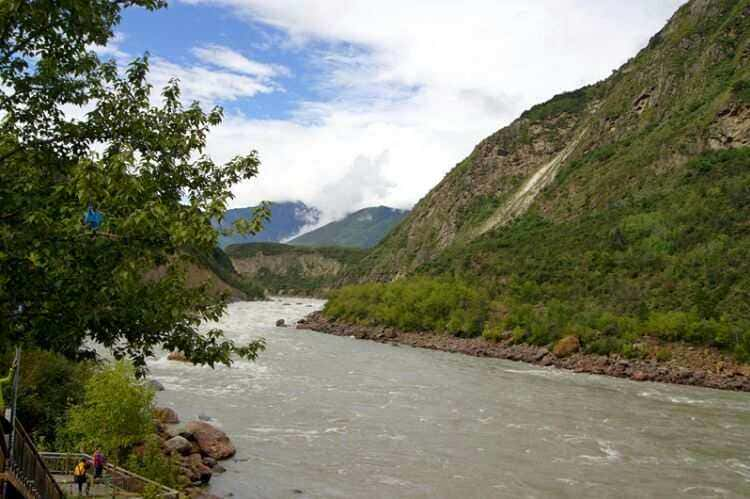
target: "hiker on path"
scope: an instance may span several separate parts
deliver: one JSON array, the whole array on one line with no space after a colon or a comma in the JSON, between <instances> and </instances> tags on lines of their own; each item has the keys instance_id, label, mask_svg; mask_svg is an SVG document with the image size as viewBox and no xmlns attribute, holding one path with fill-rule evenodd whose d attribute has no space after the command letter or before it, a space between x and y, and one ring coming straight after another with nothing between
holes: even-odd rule
<instances>
[{"instance_id":1,"label":"hiker on path","mask_svg":"<svg viewBox=\"0 0 750 499\"><path fill-rule=\"evenodd\" d=\"M84 484L87 484L87 478L88 464L85 458L81 458L79 463L75 467L73 473L74 481L77 485L78 491L79 496L83 495L83 488Z\"/></svg>"},{"instance_id":2,"label":"hiker on path","mask_svg":"<svg viewBox=\"0 0 750 499\"><path fill-rule=\"evenodd\" d=\"M93 456L94 474L94 480L101 478L105 462L105 458L98 446L95 451Z\"/></svg>"}]
</instances>

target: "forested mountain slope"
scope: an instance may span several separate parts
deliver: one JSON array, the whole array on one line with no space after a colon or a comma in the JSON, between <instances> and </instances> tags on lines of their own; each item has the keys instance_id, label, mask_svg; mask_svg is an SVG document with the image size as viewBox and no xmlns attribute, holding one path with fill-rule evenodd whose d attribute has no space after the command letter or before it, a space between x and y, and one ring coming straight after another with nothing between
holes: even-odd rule
<instances>
[{"instance_id":1,"label":"forested mountain slope","mask_svg":"<svg viewBox=\"0 0 750 499\"><path fill-rule=\"evenodd\" d=\"M486 138L416 206L403 223L348 274L350 282L383 281L407 277L394 287L371 284L342 291L329 303L328 316L416 329L431 327L458 334L503 337L512 334L516 341L545 344L566 335L578 335L585 349L604 352L631 349L646 335L728 347L748 357L750 349L750 0L693 0L684 5L639 54L602 82L558 96L529 110L509 126ZM477 296L455 297L456 286L425 285L425 278L413 279L414 274L468 283ZM444 291L451 294L450 306L441 306Z\"/></svg>"},{"instance_id":2,"label":"forested mountain slope","mask_svg":"<svg viewBox=\"0 0 750 499\"><path fill-rule=\"evenodd\" d=\"M362 276L387 280L413 271L420 265L432 260L453 244L462 244L502 227L530 210L554 225L628 205L660 188L669 189L684 178L689 160L702 152L750 145L750 97L748 31L750 5L744 0L694 0L682 7L664 29L653 37L647 47L605 81L557 97L528 111L510 125L482 141L467 158L455 167L415 208L404 223L378 247L362 269ZM539 173L542 178L530 190L528 184Z\"/></svg>"},{"instance_id":3,"label":"forested mountain slope","mask_svg":"<svg viewBox=\"0 0 750 499\"><path fill-rule=\"evenodd\" d=\"M342 219L332 222L312 231L292 239L288 244L306 246L338 246L360 248L370 248L377 244L407 215L408 211L382 206L361 209L348 215Z\"/></svg>"}]
</instances>

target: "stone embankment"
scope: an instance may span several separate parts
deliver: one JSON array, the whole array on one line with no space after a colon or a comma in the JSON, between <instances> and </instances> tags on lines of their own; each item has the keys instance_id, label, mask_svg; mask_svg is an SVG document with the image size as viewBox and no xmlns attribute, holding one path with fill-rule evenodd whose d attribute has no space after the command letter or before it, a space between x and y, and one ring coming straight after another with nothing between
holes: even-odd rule
<instances>
[{"instance_id":1,"label":"stone embankment","mask_svg":"<svg viewBox=\"0 0 750 499\"><path fill-rule=\"evenodd\" d=\"M627 378L637 381L649 381L700 386L719 389L750 392L750 366L737 363L716 350L680 344L659 344L659 351L668 352L669 360L661 361L651 354L641 359L627 359L617 355L606 356L582 353L577 339L566 338L553 348L542 347L523 344L513 344L511 340L495 342L480 338L460 338L448 335L424 332L404 332L393 328L352 325L328 320L319 311L299 321L296 327L335 335L451 352L461 353L478 357L492 357L581 372Z\"/></svg>"},{"instance_id":2,"label":"stone embankment","mask_svg":"<svg viewBox=\"0 0 750 499\"><path fill-rule=\"evenodd\" d=\"M206 492L205 487L213 476L226 470L217 462L234 456L236 451L234 445L223 431L204 421L190 421L182 425L176 412L172 408L159 407L154 410L154 417L157 423L157 433L161 442L161 447L165 455L174 458L179 467L180 481L184 486L183 490L189 497L197 499L220 499Z\"/></svg>"}]
</instances>

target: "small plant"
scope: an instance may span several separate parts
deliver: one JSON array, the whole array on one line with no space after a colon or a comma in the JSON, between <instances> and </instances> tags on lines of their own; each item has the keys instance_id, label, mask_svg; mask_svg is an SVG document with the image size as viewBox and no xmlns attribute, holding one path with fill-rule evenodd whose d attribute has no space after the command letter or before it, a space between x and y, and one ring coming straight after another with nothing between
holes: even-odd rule
<instances>
[{"instance_id":1,"label":"small plant","mask_svg":"<svg viewBox=\"0 0 750 499\"><path fill-rule=\"evenodd\" d=\"M661 348L656 352L655 357L658 362L666 362L672 359L672 352L665 348Z\"/></svg>"},{"instance_id":2,"label":"small plant","mask_svg":"<svg viewBox=\"0 0 750 499\"><path fill-rule=\"evenodd\" d=\"M738 100L746 104L750 104L750 81L746 80L740 80L735 83L732 88L734 94Z\"/></svg>"},{"instance_id":3,"label":"small plant","mask_svg":"<svg viewBox=\"0 0 750 499\"><path fill-rule=\"evenodd\" d=\"M642 345L638 344L624 344L621 349L621 352L624 357L630 359L641 359L646 356L646 352Z\"/></svg>"}]
</instances>

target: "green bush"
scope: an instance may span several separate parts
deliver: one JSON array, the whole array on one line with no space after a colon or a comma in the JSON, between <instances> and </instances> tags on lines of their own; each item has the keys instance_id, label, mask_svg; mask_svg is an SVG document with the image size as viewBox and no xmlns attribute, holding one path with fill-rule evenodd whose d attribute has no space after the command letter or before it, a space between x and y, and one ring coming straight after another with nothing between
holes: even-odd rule
<instances>
[{"instance_id":1,"label":"green bush","mask_svg":"<svg viewBox=\"0 0 750 499\"><path fill-rule=\"evenodd\" d=\"M27 431L39 441L55 442L57 428L61 423L69 406L82 402L84 395L83 384L90 376L94 370L94 364L90 362L75 362L55 353L33 350L22 352L20 372L21 377L18 394L18 417L23 423ZM6 374L15 353L7 352L0 363L2 372ZM10 402L10 393L7 393L5 400Z\"/></svg>"},{"instance_id":2,"label":"green bush","mask_svg":"<svg viewBox=\"0 0 750 499\"><path fill-rule=\"evenodd\" d=\"M178 480L179 474L179 465L178 458L165 456L161 449L159 440L156 435L151 435L146 438L142 454L132 453L128 459L127 464L128 470L168 487L174 488L179 486Z\"/></svg>"},{"instance_id":3,"label":"green bush","mask_svg":"<svg viewBox=\"0 0 750 499\"><path fill-rule=\"evenodd\" d=\"M655 357L657 361L662 362L666 362L670 360L671 360L672 356L671 352L669 350L662 348L657 351Z\"/></svg>"},{"instance_id":4,"label":"green bush","mask_svg":"<svg viewBox=\"0 0 750 499\"><path fill-rule=\"evenodd\" d=\"M525 118L534 121L539 121L565 113L576 114L583 110L590 99L591 87L585 87L578 90L567 92L557 95L545 103L537 105L522 114L521 118Z\"/></svg>"},{"instance_id":5,"label":"green bush","mask_svg":"<svg viewBox=\"0 0 750 499\"><path fill-rule=\"evenodd\" d=\"M81 383L84 395L83 400L69 409L65 423L58 433L58 446L66 450L75 451L85 450L89 452L98 447L115 462L125 462L129 453L135 445L142 443L154 430L152 415L154 393L152 389L136 379L134 367L125 361L118 361L103 366Z\"/></svg>"},{"instance_id":6,"label":"green bush","mask_svg":"<svg viewBox=\"0 0 750 499\"><path fill-rule=\"evenodd\" d=\"M750 81L746 80L740 80L735 83L732 88L733 92L737 99L746 104L750 104Z\"/></svg>"},{"instance_id":7,"label":"green bush","mask_svg":"<svg viewBox=\"0 0 750 499\"><path fill-rule=\"evenodd\" d=\"M481 332L487 316L488 297L486 293L464 283L449 280L426 277L418 277L413 279L396 281L391 283L371 283L344 287L334 292L325 306L324 313L327 317L357 323L391 326L408 331L431 331L444 332L459 336L478 336Z\"/></svg>"}]
</instances>

